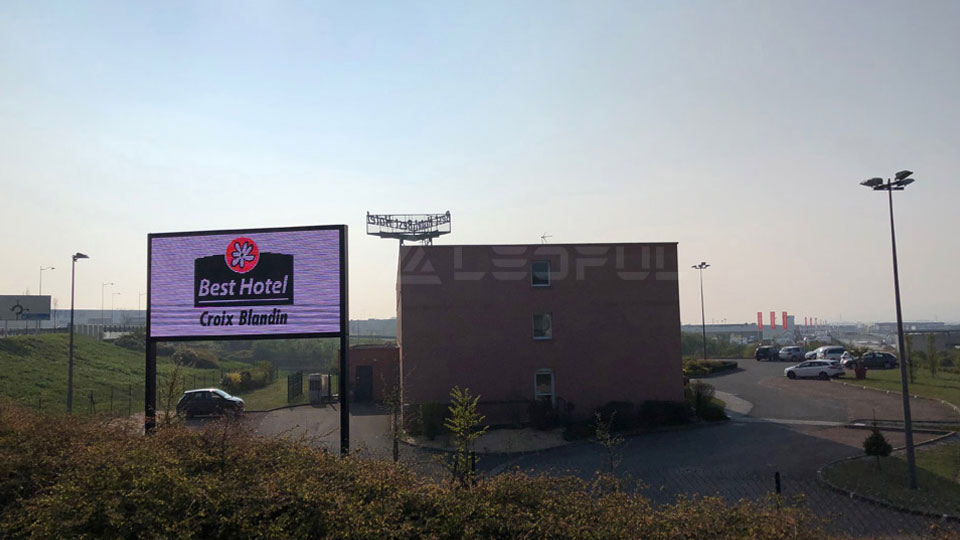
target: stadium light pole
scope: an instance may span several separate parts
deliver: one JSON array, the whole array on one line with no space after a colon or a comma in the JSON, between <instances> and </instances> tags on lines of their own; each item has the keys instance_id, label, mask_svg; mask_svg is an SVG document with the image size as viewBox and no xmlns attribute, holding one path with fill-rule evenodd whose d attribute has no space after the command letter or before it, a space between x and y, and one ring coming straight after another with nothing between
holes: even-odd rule
<instances>
[{"instance_id":1,"label":"stadium light pole","mask_svg":"<svg viewBox=\"0 0 960 540\"><path fill-rule=\"evenodd\" d=\"M917 489L917 479L910 407L906 364L908 360L905 344L901 306L894 220L892 192L902 190L908 185L913 183L915 179L909 177L914 173L908 170L903 170L895 174L895 180L888 179L885 183L882 178L875 177L861 182L861 185L877 191L887 191L889 204L891 235L895 299L900 357L901 386L904 418L904 429L909 478L909 487L913 490Z\"/></svg>"},{"instance_id":2,"label":"stadium light pole","mask_svg":"<svg viewBox=\"0 0 960 540\"><path fill-rule=\"evenodd\" d=\"M74 341L74 314L75 270L77 259L88 259L89 257L83 253L77 252L72 257L71 286L70 330L69 333L69 349L68 372L67 407L67 414L72 413L73 391L73 363Z\"/></svg>"},{"instance_id":3,"label":"stadium light pole","mask_svg":"<svg viewBox=\"0 0 960 540\"><path fill-rule=\"evenodd\" d=\"M701 311L703 346L703 359L707 360L707 353L705 329L705 316L704 305L703 288L702 271L711 266L705 262L702 262L697 265L692 266L693 269L698 269L699 273L700 283Z\"/></svg>"}]
</instances>

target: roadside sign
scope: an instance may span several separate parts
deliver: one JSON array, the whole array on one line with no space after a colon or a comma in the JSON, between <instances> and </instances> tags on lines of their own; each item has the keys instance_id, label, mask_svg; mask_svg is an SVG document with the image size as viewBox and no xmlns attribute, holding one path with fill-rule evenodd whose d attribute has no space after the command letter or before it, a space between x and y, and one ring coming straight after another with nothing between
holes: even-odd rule
<instances>
[{"instance_id":1,"label":"roadside sign","mask_svg":"<svg viewBox=\"0 0 960 540\"><path fill-rule=\"evenodd\" d=\"M0 297L0 320L7 321L38 320L49 320L50 316L51 296L47 295L5 295Z\"/></svg>"}]
</instances>

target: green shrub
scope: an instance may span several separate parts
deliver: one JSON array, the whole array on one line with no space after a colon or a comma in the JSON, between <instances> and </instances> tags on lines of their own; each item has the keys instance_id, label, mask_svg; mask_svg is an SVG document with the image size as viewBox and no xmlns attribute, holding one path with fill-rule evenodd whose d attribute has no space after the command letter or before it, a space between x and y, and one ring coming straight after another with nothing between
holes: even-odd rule
<instances>
[{"instance_id":1,"label":"green shrub","mask_svg":"<svg viewBox=\"0 0 960 540\"><path fill-rule=\"evenodd\" d=\"M551 429L557 426L559 422L559 416L558 411L554 408L549 400L545 399L531 401L528 406L528 411L531 424L535 429L542 430L546 430Z\"/></svg>"},{"instance_id":2,"label":"green shrub","mask_svg":"<svg viewBox=\"0 0 960 540\"><path fill-rule=\"evenodd\" d=\"M238 394L255 390L267 386L275 380L277 372L275 366L269 362L264 361L251 368L224 374L221 383L222 388L229 393L234 394Z\"/></svg>"},{"instance_id":3,"label":"green shrub","mask_svg":"<svg viewBox=\"0 0 960 540\"><path fill-rule=\"evenodd\" d=\"M564 428L562 435L564 440L569 441L583 440L592 437L595 433L594 427L593 423L586 421L572 422Z\"/></svg>"},{"instance_id":4,"label":"green shrub","mask_svg":"<svg viewBox=\"0 0 960 540\"><path fill-rule=\"evenodd\" d=\"M715 390L711 385L698 381L693 381L689 386L689 392L685 393L698 418L707 421L716 421L723 420L727 418L723 407L714 401Z\"/></svg>"},{"instance_id":5,"label":"green shrub","mask_svg":"<svg viewBox=\"0 0 960 540\"><path fill-rule=\"evenodd\" d=\"M684 359L682 366L683 374L688 377L699 377L707 375L736 369L738 365L736 361L699 360L695 359Z\"/></svg>"},{"instance_id":6,"label":"green shrub","mask_svg":"<svg viewBox=\"0 0 960 540\"><path fill-rule=\"evenodd\" d=\"M659 401L649 400L642 403L639 412L639 423L644 426L651 427L678 425L684 424L690 422L690 408L686 403L670 401Z\"/></svg>"},{"instance_id":7,"label":"green shrub","mask_svg":"<svg viewBox=\"0 0 960 540\"><path fill-rule=\"evenodd\" d=\"M116 345L129 350L140 352L145 352L146 348L145 329L141 328L137 328L132 331L122 335L113 342Z\"/></svg>"},{"instance_id":8,"label":"green shrub","mask_svg":"<svg viewBox=\"0 0 960 540\"><path fill-rule=\"evenodd\" d=\"M610 401L596 410L594 417L607 425L611 431L620 431L626 429L637 427L638 423L633 403L628 401Z\"/></svg>"},{"instance_id":9,"label":"green shrub","mask_svg":"<svg viewBox=\"0 0 960 540\"><path fill-rule=\"evenodd\" d=\"M26 538L163 538L196 539L310 538L474 539L505 538L599 539L604 538L709 539L812 540L828 537L810 512L787 506L779 509L768 501L728 503L719 498L680 498L677 502L656 507L638 493L612 488L600 476L591 481L570 477L531 476L517 472L482 479L466 488L420 478L407 468L389 462L336 456L284 438L259 437L243 430L240 422L211 422L197 430L173 425L144 438L135 427L74 417L41 416L0 403L0 537L11 540Z\"/></svg>"},{"instance_id":10,"label":"green shrub","mask_svg":"<svg viewBox=\"0 0 960 540\"><path fill-rule=\"evenodd\" d=\"M196 349L184 347L180 347L172 354L172 360L177 364L200 369L220 369L220 364L219 359L212 351L205 349Z\"/></svg>"},{"instance_id":11,"label":"green shrub","mask_svg":"<svg viewBox=\"0 0 960 540\"><path fill-rule=\"evenodd\" d=\"M890 455L892 451L892 446L885 438L874 421L871 433L863 442L864 449L867 456L875 456L878 470L880 470L881 464L880 457L885 457Z\"/></svg>"},{"instance_id":12,"label":"green shrub","mask_svg":"<svg viewBox=\"0 0 960 540\"><path fill-rule=\"evenodd\" d=\"M434 402L428 402L419 405L418 412L418 424L416 427L417 433L425 436L432 441L445 430L444 426L447 409L447 405Z\"/></svg>"}]
</instances>

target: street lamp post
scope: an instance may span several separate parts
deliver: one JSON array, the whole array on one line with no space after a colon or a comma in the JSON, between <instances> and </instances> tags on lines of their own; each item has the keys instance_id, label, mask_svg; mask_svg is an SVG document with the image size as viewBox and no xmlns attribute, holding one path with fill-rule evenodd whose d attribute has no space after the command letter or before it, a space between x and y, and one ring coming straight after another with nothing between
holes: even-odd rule
<instances>
[{"instance_id":1,"label":"street lamp post","mask_svg":"<svg viewBox=\"0 0 960 540\"><path fill-rule=\"evenodd\" d=\"M101 329L104 325L105 320L104 315L104 290L107 285L112 286L115 284L112 282L103 282L101 285L101 304L100 321ZM102 330L101 332L101 339L102 337Z\"/></svg>"},{"instance_id":2,"label":"street lamp post","mask_svg":"<svg viewBox=\"0 0 960 540\"><path fill-rule=\"evenodd\" d=\"M78 259L86 259L90 257L82 253L78 252L72 256L71 285L70 331L69 336L68 384L67 395L67 414L72 413L73 391L73 362L74 340L74 308L75 274L75 267Z\"/></svg>"},{"instance_id":3,"label":"street lamp post","mask_svg":"<svg viewBox=\"0 0 960 540\"><path fill-rule=\"evenodd\" d=\"M115 304L115 296L123 294L120 292L113 292L112 294L111 305L111 325L115 324L114 320Z\"/></svg>"},{"instance_id":4,"label":"street lamp post","mask_svg":"<svg viewBox=\"0 0 960 540\"><path fill-rule=\"evenodd\" d=\"M45 270L52 270L56 267L45 267L41 265L39 271L39 282L38 295L42 297L42 272ZM41 326L41 322L39 319L37 322L37 328L39 332Z\"/></svg>"},{"instance_id":5,"label":"street lamp post","mask_svg":"<svg viewBox=\"0 0 960 540\"><path fill-rule=\"evenodd\" d=\"M913 490L917 490L917 479L908 386L907 373L907 352L905 348L900 295L892 194L893 191L900 191L916 180L911 177L913 172L906 170L896 173L895 180L888 179L885 183L882 178L875 177L860 183L876 191L887 191L889 204L895 298L900 358L901 386L904 417L904 429L909 476L909 487Z\"/></svg>"},{"instance_id":6,"label":"street lamp post","mask_svg":"<svg viewBox=\"0 0 960 540\"><path fill-rule=\"evenodd\" d=\"M705 314L704 307L703 288L702 271L711 266L705 262L702 262L697 265L692 266L693 269L698 269L699 273L700 283L701 309L702 332L703 340L703 359L707 360L707 353L705 329Z\"/></svg>"}]
</instances>

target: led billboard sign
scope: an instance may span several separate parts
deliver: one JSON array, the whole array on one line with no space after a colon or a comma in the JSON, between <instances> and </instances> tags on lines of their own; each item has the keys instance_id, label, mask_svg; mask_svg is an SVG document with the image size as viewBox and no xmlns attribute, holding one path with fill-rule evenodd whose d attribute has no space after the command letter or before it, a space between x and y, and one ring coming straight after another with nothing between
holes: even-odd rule
<instances>
[{"instance_id":1,"label":"led billboard sign","mask_svg":"<svg viewBox=\"0 0 960 540\"><path fill-rule=\"evenodd\" d=\"M345 226L340 226L152 234L148 238L149 280L148 323L149 337L155 339L193 339L247 337L333 336L342 333L345 296Z\"/></svg>"}]
</instances>

